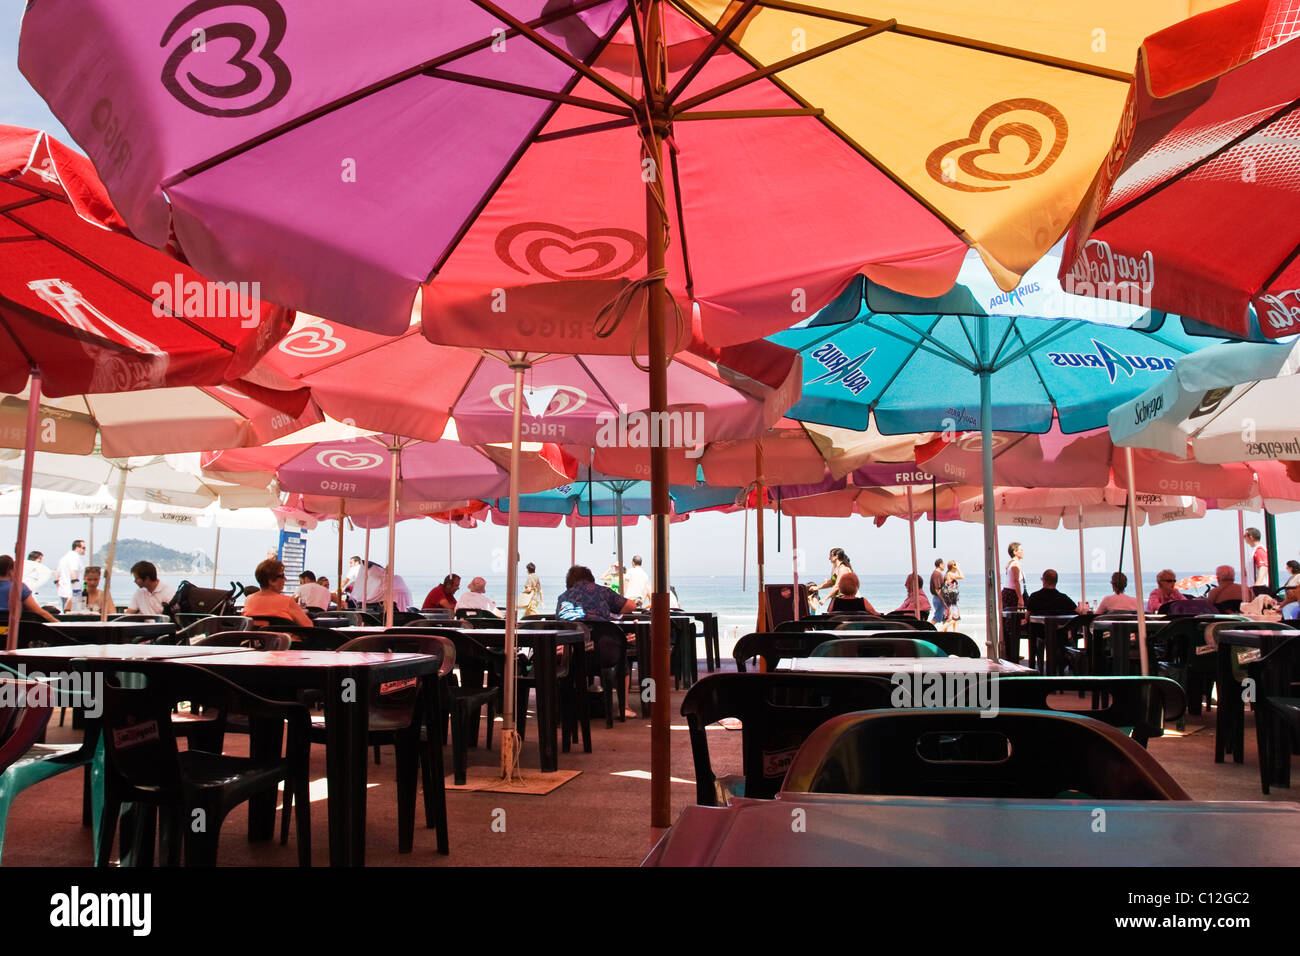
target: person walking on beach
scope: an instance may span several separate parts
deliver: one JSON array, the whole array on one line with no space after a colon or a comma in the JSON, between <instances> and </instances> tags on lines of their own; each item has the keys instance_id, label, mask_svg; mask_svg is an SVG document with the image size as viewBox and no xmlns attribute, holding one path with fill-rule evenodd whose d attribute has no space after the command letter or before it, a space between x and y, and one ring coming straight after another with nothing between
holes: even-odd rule
<instances>
[{"instance_id":1,"label":"person walking on beach","mask_svg":"<svg viewBox=\"0 0 1300 956\"><path fill-rule=\"evenodd\" d=\"M945 618L943 630L954 631L961 616L959 608L959 600L960 586L958 582L965 578L956 559L952 559L947 562L947 569L945 573L940 595L940 600L945 604Z\"/></svg>"},{"instance_id":2,"label":"person walking on beach","mask_svg":"<svg viewBox=\"0 0 1300 956\"><path fill-rule=\"evenodd\" d=\"M947 607L942 598L942 589L945 579L945 566L944 559L936 558L934 568L930 575L928 588L930 596L933 613L932 621L938 629L945 622L947 614Z\"/></svg>"},{"instance_id":3,"label":"person walking on beach","mask_svg":"<svg viewBox=\"0 0 1300 956\"><path fill-rule=\"evenodd\" d=\"M1253 548L1252 563L1254 574L1253 589L1256 596L1263 594L1271 594L1269 574L1268 552L1261 544L1261 533L1256 527L1250 527L1245 530L1244 539L1249 547Z\"/></svg>"},{"instance_id":4,"label":"person walking on beach","mask_svg":"<svg viewBox=\"0 0 1300 956\"><path fill-rule=\"evenodd\" d=\"M1018 661L1022 630L1025 623L1022 612L1025 606L1025 592L1022 567L1023 549L1020 542L1011 542L1008 546L1009 561L1004 565L1002 596L1004 643L1003 655L1009 660Z\"/></svg>"},{"instance_id":5,"label":"person walking on beach","mask_svg":"<svg viewBox=\"0 0 1300 956\"><path fill-rule=\"evenodd\" d=\"M536 573L536 565L530 561L526 566L527 576L524 584L522 605L524 617L538 613L543 601L542 589L540 579Z\"/></svg>"}]
</instances>

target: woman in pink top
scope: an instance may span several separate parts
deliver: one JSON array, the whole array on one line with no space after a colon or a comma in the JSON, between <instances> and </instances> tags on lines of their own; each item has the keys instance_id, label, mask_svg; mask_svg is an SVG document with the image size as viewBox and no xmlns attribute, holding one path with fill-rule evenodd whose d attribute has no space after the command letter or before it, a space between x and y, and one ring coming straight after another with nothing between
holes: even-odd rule
<instances>
[{"instance_id":1,"label":"woman in pink top","mask_svg":"<svg viewBox=\"0 0 1300 956\"><path fill-rule=\"evenodd\" d=\"M1169 569L1164 569L1157 575L1157 588L1151 592L1147 601L1146 610L1150 612L1158 611L1161 606L1169 601L1183 600L1184 598L1180 591L1174 586L1177 579L1175 573Z\"/></svg>"},{"instance_id":2,"label":"woman in pink top","mask_svg":"<svg viewBox=\"0 0 1300 956\"><path fill-rule=\"evenodd\" d=\"M1127 576L1122 572L1116 571L1111 577L1112 594L1104 597L1099 603L1096 609L1095 614L1104 614L1110 612L1137 611L1137 601L1135 597L1125 594L1128 581Z\"/></svg>"},{"instance_id":3,"label":"woman in pink top","mask_svg":"<svg viewBox=\"0 0 1300 956\"><path fill-rule=\"evenodd\" d=\"M255 573L260 589L245 600L243 615L251 617L273 617L291 620L295 624L303 626L313 626L310 618L293 597L283 594L285 583L285 569L283 563L276 559L267 559L257 566Z\"/></svg>"}]
</instances>

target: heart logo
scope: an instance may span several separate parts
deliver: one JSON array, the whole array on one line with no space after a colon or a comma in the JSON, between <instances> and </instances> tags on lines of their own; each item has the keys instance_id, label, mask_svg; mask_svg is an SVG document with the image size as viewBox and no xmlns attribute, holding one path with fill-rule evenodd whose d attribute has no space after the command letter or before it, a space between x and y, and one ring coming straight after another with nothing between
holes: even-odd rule
<instances>
[{"instance_id":1,"label":"heart logo","mask_svg":"<svg viewBox=\"0 0 1300 956\"><path fill-rule=\"evenodd\" d=\"M601 280L621 276L633 268L646 254L645 239L635 231L609 227L577 233L557 224L541 222L525 222L508 227L500 232L495 243L496 254L504 264L524 275L537 274L553 280L576 279Z\"/></svg>"},{"instance_id":2,"label":"heart logo","mask_svg":"<svg viewBox=\"0 0 1300 956\"><path fill-rule=\"evenodd\" d=\"M324 321L314 320L291 332L281 340L278 346L279 350L291 356L307 358L323 358L339 353L346 347L346 342L334 335L334 328Z\"/></svg>"},{"instance_id":3,"label":"heart logo","mask_svg":"<svg viewBox=\"0 0 1300 956\"><path fill-rule=\"evenodd\" d=\"M573 386L558 385L533 388L525 386L523 390L524 399L529 413L532 417L539 418L573 413L585 405L588 399L587 392ZM489 394L491 401L498 407L507 412L513 412L513 384L502 384L492 388Z\"/></svg>"},{"instance_id":4,"label":"heart logo","mask_svg":"<svg viewBox=\"0 0 1300 956\"><path fill-rule=\"evenodd\" d=\"M275 53L286 32L286 13L276 0L196 0L175 16L162 35L159 45L165 48L175 37L176 43L165 61L160 79L164 87L176 100L195 112L222 118L247 116L269 109L282 100L292 86L289 68ZM232 82L232 67L242 75ZM231 40L238 46L232 53Z\"/></svg>"},{"instance_id":5,"label":"heart logo","mask_svg":"<svg viewBox=\"0 0 1300 956\"><path fill-rule=\"evenodd\" d=\"M377 467L385 462L383 456L375 453L363 452L354 453L338 450L327 450L319 452L316 456L316 461L323 466L331 470L352 471L369 470Z\"/></svg>"},{"instance_id":6,"label":"heart logo","mask_svg":"<svg viewBox=\"0 0 1300 956\"><path fill-rule=\"evenodd\" d=\"M1041 100L1029 98L1014 98L995 103L984 110L974 119L968 137L946 143L931 152L926 161L926 171L937 183L961 192L989 192L1010 188L1009 183L1039 176L1046 172L1058 159L1068 140L1068 123L1059 109ZM1023 144L1026 154L1023 159L1003 149L1014 141ZM990 181L1004 185L981 185Z\"/></svg>"}]
</instances>

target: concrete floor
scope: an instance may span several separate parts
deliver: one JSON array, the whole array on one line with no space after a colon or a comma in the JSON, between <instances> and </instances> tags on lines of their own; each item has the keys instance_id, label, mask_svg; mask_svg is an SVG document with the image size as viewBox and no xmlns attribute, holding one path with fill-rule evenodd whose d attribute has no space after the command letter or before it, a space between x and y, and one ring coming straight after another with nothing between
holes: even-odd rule
<instances>
[{"instance_id":1,"label":"concrete floor","mask_svg":"<svg viewBox=\"0 0 1300 956\"><path fill-rule=\"evenodd\" d=\"M583 754L580 749L560 756L560 768L580 770L581 774L548 795L448 792L451 856L438 856L433 831L425 830L418 814L414 852L398 854L393 751L385 747L382 766L369 765L367 864L374 866L494 866L575 865L636 866L659 835L649 827L649 722L632 718L607 730L599 719L593 726L593 754ZM90 829L81 827L81 772L75 771L53 778L21 794L12 805L3 850L4 866L79 866L91 863ZM1209 719L1190 717L1185 734L1152 740L1150 751L1195 800L1300 800L1300 789L1275 788L1268 798L1261 793L1256 759L1253 717L1247 714L1245 763L1214 764L1213 710ZM240 807L228 819L222 831L219 863L230 866L296 866L294 835L288 844L247 842L247 815ZM684 719L675 715L672 733L673 819L694 799L694 775ZM312 848L316 866L328 863L324 746L313 746ZM714 769L718 772L739 772L741 733L714 726L708 731ZM535 726L530 719L522 763L525 772L537 766ZM471 765L494 765L496 756L471 750ZM53 727L49 740L72 740L69 729ZM672 712L678 716L683 692L673 693ZM232 751L244 740L234 736Z\"/></svg>"}]
</instances>

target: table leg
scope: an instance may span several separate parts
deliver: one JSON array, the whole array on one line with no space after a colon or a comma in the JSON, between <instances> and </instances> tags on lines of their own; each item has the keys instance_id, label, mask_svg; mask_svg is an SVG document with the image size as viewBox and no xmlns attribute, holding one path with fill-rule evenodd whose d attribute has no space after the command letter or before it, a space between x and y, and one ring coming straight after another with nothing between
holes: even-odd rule
<instances>
[{"instance_id":1,"label":"table leg","mask_svg":"<svg viewBox=\"0 0 1300 956\"><path fill-rule=\"evenodd\" d=\"M1222 763L1229 746L1229 736L1231 732L1231 716L1227 709L1232 706L1228 701L1230 697L1239 696L1231 693L1231 646L1220 643L1217 650L1216 687L1215 756L1215 763Z\"/></svg>"},{"instance_id":2,"label":"table leg","mask_svg":"<svg viewBox=\"0 0 1300 956\"><path fill-rule=\"evenodd\" d=\"M332 668L325 700L325 712L327 732L327 784L331 866L363 866L367 775L366 745L370 674L365 668L344 670Z\"/></svg>"},{"instance_id":3,"label":"table leg","mask_svg":"<svg viewBox=\"0 0 1300 956\"><path fill-rule=\"evenodd\" d=\"M249 719L250 758L255 761L271 761L280 754L283 740L283 720ZM275 818L276 796L274 792L265 792L254 795L249 801L249 821L248 838L250 842L271 840L275 834Z\"/></svg>"},{"instance_id":4,"label":"table leg","mask_svg":"<svg viewBox=\"0 0 1300 956\"><path fill-rule=\"evenodd\" d=\"M721 668L720 639L718 619L716 615L710 615L705 618L706 655L710 655L708 669L711 674L716 668Z\"/></svg>"},{"instance_id":5,"label":"table leg","mask_svg":"<svg viewBox=\"0 0 1300 956\"><path fill-rule=\"evenodd\" d=\"M554 641L548 638L537 642L534 651L534 663L536 670L537 716L541 772L553 772L558 769L556 686L556 665Z\"/></svg>"},{"instance_id":6,"label":"table leg","mask_svg":"<svg viewBox=\"0 0 1300 956\"><path fill-rule=\"evenodd\" d=\"M590 695L587 690L588 682L586 667L586 655L584 643L569 644L574 685L578 690L578 708L577 717L583 741L583 749L585 753L592 753L590 729Z\"/></svg>"},{"instance_id":7,"label":"table leg","mask_svg":"<svg viewBox=\"0 0 1300 956\"><path fill-rule=\"evenodd\" d=\"M636 645L638 684L638 692L644 686L644 682L650 673L650 656L652 652L650 638L650 626L648 622L637 622L636 627ZM643 719L650 719L650 702L645 699L644 693L637 693L641 700L641 715Z\"/></svg>"}]
</instances>

